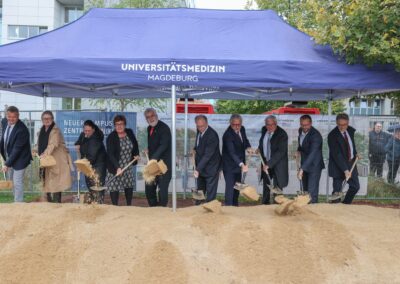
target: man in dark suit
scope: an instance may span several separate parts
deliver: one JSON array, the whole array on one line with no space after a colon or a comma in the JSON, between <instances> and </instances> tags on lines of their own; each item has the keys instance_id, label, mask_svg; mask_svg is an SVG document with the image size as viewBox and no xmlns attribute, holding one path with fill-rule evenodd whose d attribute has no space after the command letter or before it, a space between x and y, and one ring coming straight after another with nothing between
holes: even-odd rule
<instances>
[{"instance_id":1,"label":"man in dark suit","mask_svg":"<svg viewBox=\"0 0 400 284\"><path fill-rule=\"evenodd\" d=\"M222 150L223 170L226 185L225 192L225 205L232 206L238 206L239 191L234 189L235 182L241 182L242 174L248 171L248 167L246 164L246 152L251 150L249 141L247 138L245 129L242 125L242 117L237 114L233 114L230 119L230 125L225 132L223 136L223 146Z\"/></svg>"},{"instance_id":2,"label":"man in dark suit","mask_svg":"<svg viewBox=\"0 0 400 284\"><path fill-rule=\"evenodd\" d=\"M24 181L24 174L27 167L30 163L32 159L30 140L30 137L28 129L25 125L19 118L19 110L14 105L7 108L7 124L4 128L0 142L0 148L1 154L5 162L3 165L2 171L8 173L9 179L13 181L13 186L14 202L23 202L24 188L23 189Z\"/></svg>"},{"instance_id":3,"label":"man in dark suit","mask_svg":"<svg viewBox=\"0 0 400 284\"><path fill-rule=\"evenodd\" d=\"M258 151L260 152L265 165L262 169L263 189L263 195L262 204L270 204L270 190L269 186L271 182L265 173L268 172L274 186L276 186L281 190L288 185L288 135L282 128L277 125L277 121L276 116L270 115L265 118L265 126L261 129L262 134L259 143Z\"/></svg>"},{"instance_id":4,"label":"man in dark suit","mask_svg":"<svg viewBox=\"0 0 400 284\"><path fill-rule=\"evenodd\" d=\"M349 126L349 116L344 113L337 115L336 120L337 127L336 127L328 134L329 156L329 164L328 168L329 172L329 176L333 178L333 190L332 197L329 199L333 202L339 202L343 196L342 189L342 184L345 179L349 185L349 188L344 198L343 203L347 204L351 204L360 187L359 183L357 167L356 166L351 174L350 172L351 168L357 156L356 146L354 140L355 129Z\"/></svg>"},{"instance_id":5,"label":"man in dark suit","mask_svg":"<svg viewBox=\"0 0 400 284\"><path fill-rule=\"evenodd\" d=\"M153 159L158 161L163 160L169 170L163 175L157 176L154 183L145 185L145 191L149 206L151 207L158 206L166 207L168 203L168 189L171 178L171 132L169 126L163 122L159 120L155 109L151 108L147 108L144 113L146 119L149 125L147 129L148 139L148 149L147 149L150 161ZM158 198L157 195L157 187L159 187Z\"/></svg>"},{"instance_id":6,"label":"man in dark suit","mask_svg":"<svg viewBox=\"0 0 400 284\"><path fill-rule=\"evenodd\" d=\"M302 181L304 191L308 192L311 198L311 203L318 203L319 185L322 169L325 168L323 160L322 149L322 144L323 140L319 131L312 126L312 118L308 115L304 115L300 117L300 124L298 140L298 154L301 158L301 162L297 177Z\"/></svg>"},{"instance_id":7,"label":"man in dark suit","mask_svg":"<svg viewBox=\"0 0 400 284\"><path fill-rule=\"evenodd\" d=\"M202 190L206 196L206 202L216 199L218 184L219 174L221 167L221 157L219 145L219 138L217 132L209 126L207 117L203 115L198 115L195 119L197 130L197 132L194 150L195 150L195 166L194 177L197 178L197 184L198 190Z\"/></svg>"},{"instance_id":8,"label":"man in dark suit","mask_svg":"<svg viewBox=\"0 0 400 284\"><path fill-rule=\"evenodd\" d=\"M380 122L376 122L373 130L369 132L369 149L370 171L370 175L375 176L375 172L377 177L382 178L383 172L383 165L385 161L386 157L385 147L390 138L390 134L382 131L382 125Z\"/></svg>"}]
</instances>

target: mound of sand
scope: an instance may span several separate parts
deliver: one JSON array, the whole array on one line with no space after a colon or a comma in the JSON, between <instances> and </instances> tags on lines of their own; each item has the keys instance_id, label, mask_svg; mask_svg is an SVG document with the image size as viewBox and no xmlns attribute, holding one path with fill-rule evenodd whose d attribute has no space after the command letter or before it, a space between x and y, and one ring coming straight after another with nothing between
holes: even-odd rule
<instances>
[{"instance_id":1,"label":"mound of sand","mask_svg":"<svg viewBox=\"0 0 400 284\"><path fill-rule=\"evenodd\" d=\"M399 265L400 255L400 210L369 207L321 204L309 206L301 215L278 217L274 212L275 206L259 206L242 208L224 207L220 214L210 214L200 207L181 209L176 213L167 208L114 207L105 205L90 205L37 203L33 204L6 204L0 206L0 283L248 283L400 283Z\"/></svg>"}]
</instances>

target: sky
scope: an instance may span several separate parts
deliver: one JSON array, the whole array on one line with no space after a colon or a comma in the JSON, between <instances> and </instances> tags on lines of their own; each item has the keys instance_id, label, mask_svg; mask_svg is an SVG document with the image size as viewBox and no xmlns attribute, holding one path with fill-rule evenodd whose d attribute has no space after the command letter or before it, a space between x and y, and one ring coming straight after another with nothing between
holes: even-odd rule
<instances>
[{"instance_id":1,"label":"sky","mask_svg":"<svg viewBox=\"0 0 400 284\"><path fill-rule=\"evenodd\" d=\"M244 9L245 6L247 1L245 0L195 0L195 8L217 9Z\"/></svg>"}]
</instances>

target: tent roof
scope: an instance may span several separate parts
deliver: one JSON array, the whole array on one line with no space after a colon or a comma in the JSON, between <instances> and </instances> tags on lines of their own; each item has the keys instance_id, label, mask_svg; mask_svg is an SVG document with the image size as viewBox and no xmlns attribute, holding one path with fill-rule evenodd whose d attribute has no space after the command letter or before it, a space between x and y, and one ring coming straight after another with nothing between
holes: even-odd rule
<instances>
[{"instance_id":1,"label":"tent roof","mask_svg":"<svg viewBox=\"0 0 400 284\"><path fill-rule=\"evenodd\" d=\"M0 88L33 95L61 97L170 97L169 87L173 84L178 86L178 97L186 94L199 98L308 100L347 97L357 95L379 93L400 89L400 75L390 66L378 66L371 68L361 65L349 65L337 59L329 46L319 46L308 36L284 22L275 12L268 10L244 11L185 9L93 9L78 20L61 28L33 38L0 47Z\"/></svg>"}]
</instances>

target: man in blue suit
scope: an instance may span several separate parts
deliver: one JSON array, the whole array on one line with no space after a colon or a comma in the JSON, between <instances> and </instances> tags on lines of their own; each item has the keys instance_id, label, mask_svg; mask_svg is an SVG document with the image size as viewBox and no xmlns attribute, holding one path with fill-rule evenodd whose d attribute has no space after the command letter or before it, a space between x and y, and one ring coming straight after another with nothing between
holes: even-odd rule
<instances>
[{"instance_id":1,"label":"man in blue suit","mask_svg":"<svg viewBox=\"0 0 400 284\"><path fill-rule=\"evenodd\" d=\"M230 119L230 125L225 132L223 136L223 147L222 151L223 171L226 184L225 195L225 205L230 206L238 206L239 191L234 189L235 182L241 182L242 172L248 172L248 167L246 164L246 150L250 151L251 147L248 139L247 138L245 129L242 125L242 117L237 114L233 114Z\"/></svg>"},{"instance_id":2,"label":"man in blue suit","mask_svg":"<svg viewBox=\"0 0 400 284\"><path fill-rule=\"evenodd\" d=\"M197 184L198 190L202 190L206 196L206 203L216 199L219 175L221 167L221 158L218 133L208 125L208 120L206 116L202 115L197 115L195 118L197 132L194 150L195 152L195 166L194 177L197 178ZM201 204L197 201L197 205Z\"/></svg>"},{"instance_id":3,"label":"man in blue suit","mask_svg":"<svg viewBox=\"0 0 400 284\"><path fill-rule=\"evenodd\" d=\"M1 154L5 162L2 169L3 172L7 172L9 177L13 182L13 186L14 202L23 202L23 183L25 170L30 163L32 159L30 140L30 137L28 129L25 125L19 118L19 110L14 105L7 108L7 124L3 131L0 143L0 148Z\"/></svg>"},{"instance_id":4,"label":"man in blue suit","mask_svg":"<svg viewBox=\"0 0 400 284\"><path fill-rule=\"evenodd\" d=\"M333 202L340 202L343 196L342 187L342 183L345 179L349 186L349 188L344 198L343 203L346 204L351 204L360 187L357 168L356 166L352 172L350 172L353 164L358 156L355 143L354 136L356 131L353 127L349 126L349 115L342 113L337 115L336 120L337 126L328 134L329 156L329 167L328 165L329 176L333 178L333 190L332 197L329 199Z\"/></svg>"},{"instance_id":5,"label":"man in blue suit","mask_svg":"<svg viewBox=\"0 0 400 284\"><path fill-rule=\"evenodd\" d=\"M325 167L323 162L322 147L323 140L319 131L312 126L312 118L308 115L304 115L300 117L300 124L298 140L298 154L301 158L301 165L298 174L298 178L303 182L303 190L309 193L311 199L311 203L318 203L319 187L319 183L322 171Z\"/></svg>"}]
</instances>

